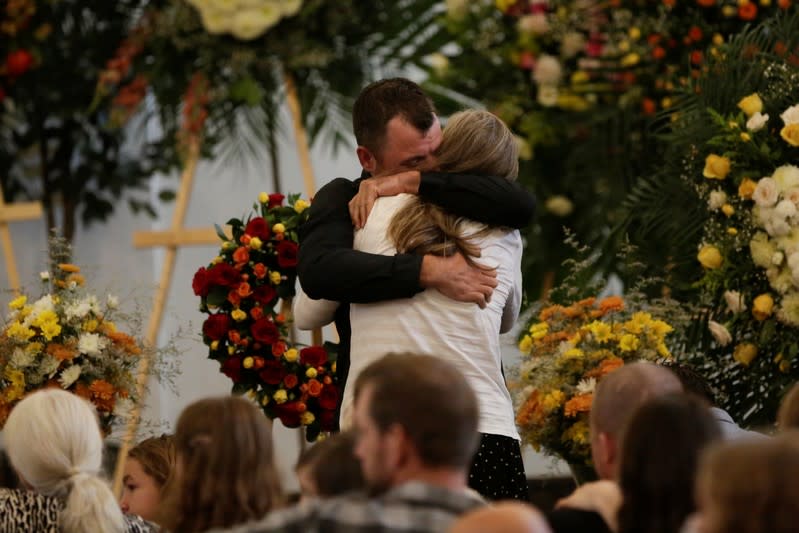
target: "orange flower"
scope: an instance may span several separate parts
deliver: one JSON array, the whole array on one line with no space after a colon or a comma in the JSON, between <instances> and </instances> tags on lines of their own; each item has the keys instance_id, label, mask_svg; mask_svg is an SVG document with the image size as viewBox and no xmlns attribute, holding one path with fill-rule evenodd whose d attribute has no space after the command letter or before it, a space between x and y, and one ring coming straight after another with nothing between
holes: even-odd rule
<instances>
[{"instance_id":1,"label":"orange flower","mask_svg":"<svg viewBox=\"0 0 799 533\"><path fill-rule=\"evenodd\" d=\"M272 353L275 357L279 357L285 353L288 348L287 347L286 343L282 341L278 341L272 345Z\"/></svg>"},{"instance_id":2,"label":"orange flower","mask_svg":"<svg viewBox=\"0 0 799 533\"><path fill-rule=\"evenodd\" d=\"M589 307L593 306L595 302L595 298L593 297L590 297L583 299L576 302L576 305L583 307Z\"/></svg>"},{"instance_id":3,"label":"orange flower","mask_svg":"<svg viewBox=\"0 0 799 533\"><path fill-rule=\"evenodd\" d=\"M252 237L245 233L241 236L239 240L242 245L247 246L248 246L252 238Z\"/></svg>"},{"instance_id":4,"label":"orange flower","mask_svg":"<svg viewBox=\"0 0 799 533\"><path fill-rule=\"evenodd\" d=\"M313 397L317 397L321 393L323 386L319 381L315 379L311 379L308 383L308 394Z\"/></svg>"},{"instance_id":5,"label":"orange flower","mask_svg":"<svg viewBox=\"0 0 799 533\"><path fill-rule=\"evenodd\" d=\"M539 315L539 320L543 322L548 320L557 313L561 313L564 309L563 306L557 305L552 305L543 309L542 309Z\"/></svg>"},{"instance_id":6,"label":"orange flower","mask_svg":"<svg viewBox=\"0 0 799 533\"><path fill-rule=\"evenodd\" d=\"M691 40L695 41L699 41L703 38L703 33L701 29L697 26L692 26L689 30L688 35Z\"/></svg>"},{"instance_id":7,"label":"orange flower","mask_svg":"<svg viewBox=\"0 0 799 533\"><path fill-rule=\"evenodd\" d=\"M296 375L294 374L289 374L284 377L284 378L283 382L287 389L291 389L297 386L298 380Z\"/></svg>"},{"instance_id":8,"label":"orange flower","mask_svg":"<svg viewBox=\"0 0 799 533\"><path fill-rule=\"evenodd\" d=\"M756 4L752 1L744 3L740 3L738 11L739 18L743 20L748 21L754 20L757 16L758 9Z\"/></svg>"},{"instance_id":9,"label":"orange flower","mask_svg":"<svg viewBox=\"0 0 799 533\"><path fill-rule=\"evenodd\" d=\"M241 337L238 331L236 330L229 330L228 333L228 337L231 343L236 344L242 343L241 342Z\"/></svg>"},{"instance_id":10,"label":"orange flower","mask_svg":"<svg viewBox=\"0 0 799 533\"><path fill-rule=\"evenodd\" d=\"M261 263L257 263L253 268L253 271L255 275L258 279L263 279L266 275L268 271L265 265Z\"/></svg>"},{"instance_id":11,"label":"orange flower","mask_svg":"<svg viewBox=\"0 0 799 533\"><path fill-rule=\"evenodd\" d=\"M652 54L652 55L655 60L659 60L663 59L666 55L666 51L663 47L659 46L658 46L653 49Z\"/></svg>"},{"instance_id":12,"label":"orange flower","mask_svg":"<svg viewBox=\"0 0 799 533\"><path fill-rule=\"evenodd\" d=\"M624 361L621 358L615 357L610 357L604 360L600 363L599 367L586 373L585 377L591 377L600 378L617 369L624 365Z\"/></svg>"},{"instance_id":13,"label":"orange flower","mask_svg":"<svg viewBox=\"0 0 799 533\"><path fill-rule=\"evenodd\" d=\"M89 390L91 393L91 400L97 407L99 411L112 412L114 407L115 399L114 397L115 389L113 385L104 380L95 380L89 385Z\"/></svg>"},{"instance_id":14,"label":"orange flower","mask_svg":"<svg viewBox=\"0 0 799 533\"><path fill-rule=\"evenodd\" d=\"M705 7L711 7L715 4L715 0L697 0L697 2L700 6Z\"/></svg>"},{"instance_id":15,"label":"orange flower","mask_svg":"<svg viewBox=\"0 0 799 533\"><path fill-rule=\"evenodd\" d=\"M62 344L57 343L53 343L48 345L45 352L60 361L66 361L71 360L78 355L75 351L67 347Z\"/></svg>"},{"instance_id":16,"label":"orange flower","mask_svg":"<svg viewBox=\"0 0 799 533\"><path fill-rule=\"evenodd\" d=\"M75 282L77 286L83 286L85 283L85 279L81 274L75 273L73 273L69 275L67 279L67 283Z\"/></svg>"},{"instance_id":17,"label":"orange flower","mask_svg":"<svg viewBox=\"0 0 799 533\"><path fill-rule=\"evenodd\" d=\"M80 272L80 268L77 266L73 264L67 263L60 263L62 264L58 264L58 268L63 271L65 272L72 273L76 273Z\"/></svg>"},{"instance_id":18,"label":"orange flower","mask_svg":"<svg viewBox=\"0 0 799 533\"><path fill-rule=\"evenodd\" d=\"M131 336L125 333L117 331L107 333L108 338L121 347L130 353L139 354L141 351L137 344L136 340Z\"/></svg>"},{"instance_id":19,"label":"orange flower","mask_svg":"<svg viewBox=\"0 0 799 533\"><path fill-rule=\"evenodd\" d=\"M518 425L523 426L538 423L543 415L543 409L541 404L539 391L534 390L518 411L516 419Z\"/></svg>"},{"instance_id":20,"label":"orange flower","mask_svg":"<svg viewBox=\"0 0 799 533\"><path fill-rule=\"evenodd\" d=\"M580 317L584 314L584 310L580 307L576 305L571 305L563 309L563 312L566 317L571 319Z\"/></svg>"},{"instance_id":21,"label":"orange flower","mask_svg":"<svg viewBox=\"0 0 799 533\"><path fill-rule=\"evenodd\" d=\"M251 295L252 293L249 283L243 282L238 285L237 290L238 295L242 298L245 298Z\"/></svg>"},{"instance_id":22,"label":"orange flower","mask_svg":"<svg viewBox=\"0 0 799 533\"><path fill-rule=\"evenodd\" d=\"M604 314L615 311L619 311L624 309L624 302L622 298L618 296L610 296L600 300L599 305L600 311Z\"/></svg>"},{"instance_id":23,"label":"orange flower","mask_svg":"<svg viewBox=\"0 0 799 533\"><path fill-rule=\"evenodd\" d=\"M564 414L568 417L573 417L582 412L589 412L591 408L593 400L593 393L586 393L574 397L564 404Z\"/></svg>"},{"instance_id":24,"label":"orange flower","mask_svg":"<svg viewBox=\"0 0 799 533\"><path fill-rule=\"evenodd\" d=\"M233 254L233 259L236 263L241 264L249 262L249 249L243 246L236 249Z\"/></svg>"},{"instance_id":25,"label":"orange flower","mask_svg":"<svg viewBox=\"0 0 799 533\"><path fill-rule=\"evenodd\" d=\"M703 57L702 51L698 50L695 50L691 52L690 57L690 62L695 65L699 65L702 63Z\"/></svg>"},{"instance_id":26,"label":"orange flower","mask_svg":"<svg viewBox=\"0 0 799 533\"><path fill-rule=\"evenodd\" d=\"M643 113L647 115L651 115L656 112L657 108L655 101L650 98L644 98L642 101L642 109Z\"/></svg>"},{"instance_id":27,"label":"orange flower","mask_svg":"<svg viewBox=\"0 0 799 533\"><path fill-rule=\"evenodd\" d=\"M275 321L280 324L280 323L284 323L286 320L286 318L284 314L283 313L279 313L275 318Z\"/></svg>"},{"instance_id":28,"label":"orange flower","mask_svg":"<svg viewBox=\"0 0 799 533\"><path fill-rule=\"evenodd\" d=\"M253 320L257 320L263 317L263 311L261 307L257 306L254 306L250 311L250 316L251 316Z\"/></svg>"},{"instance_id":29,"label":"orange flower","mask_svg":"<svg viewBox=\"0 0 799 533\"><path fill-rule=\"evenodd\" d=\"M231 290L228 294L227 299L233 306L237 307L239 306L241 301L241 297L236 290Z\"/></svg>"},{"instance_id":30,"label":"orange flower","mask_svg":"<svg viewBox=\"0 0 799 533\"><path fill-rule=\"evenodd\" d=\"M73 392L78 396L86 400L91 400L92 394L89 388L83 382L78 382L74 387Z\"/></svg>"}]
</instances>

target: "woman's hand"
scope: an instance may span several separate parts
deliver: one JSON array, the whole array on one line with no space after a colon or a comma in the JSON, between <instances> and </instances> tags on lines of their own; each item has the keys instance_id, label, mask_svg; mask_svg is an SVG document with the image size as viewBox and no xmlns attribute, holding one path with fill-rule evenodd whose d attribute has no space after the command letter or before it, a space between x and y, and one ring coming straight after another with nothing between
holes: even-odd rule
<instances>
[{"instance_id":1,"label":"woman's hand","mask_svg":"<svg viewBox=\"0 0 799 533\"><path fill-rule=\"evenodd\" d=\"M402 193L417 194L421 177L419 171L406 171L400 173L384 176L372 177L361 181L358 192L349 203L349 212L355 229L363 228L375 202L380 196L394 196Z\"/></svg>"}]
</instances>

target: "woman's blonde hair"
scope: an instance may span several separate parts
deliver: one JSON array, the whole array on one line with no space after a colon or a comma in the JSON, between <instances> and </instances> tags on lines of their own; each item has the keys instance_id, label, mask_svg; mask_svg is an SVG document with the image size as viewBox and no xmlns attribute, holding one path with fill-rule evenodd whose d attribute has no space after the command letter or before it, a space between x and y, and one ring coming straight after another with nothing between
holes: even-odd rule
<instances>
[{"instance_id":1,"label":"woman's blonde hair","mask_svg":"<svg viewBox=\"0 0 799 533\"><path fill-rule=\"evenodd\" d=\"M441 144L436 151L436 170L447 173L495 176L515 180L518 174L518 148L512 133L500 119L487 111L475 110L466 110L451 116L444 130ZM395 214L389 226L389 236L400 253L429 254L447 256L460 253L473 265L472 258L480 257L480 248L470 240L488 232L486 228L468 237L464 235L464 225L469 219L449 213L438 207L414 197L411 201Z\"/></svg>"},{"instance_id":2,"label":"woman's blonde hair","mask_svg":"<svg viewBox=\"0 0 799 533\"><path fill-rule=\"evenodd\" d=\"M697 479L697 494L701 496L703 516L708 533L792 533L796 531L796 518L799 508L799 434L789 431L784 435L773 438L727 442L710 448L703 458ZM708 508L713 508L712 512L705 513Z\"/></svg>"},{"instance_id":3,"label":"woman's blonde hair","mask_svg":"<svg viewBox=\"0 0 799 533\"><path fill-rule=\"evenodd\" d=\"M87 531L107 533L125 531L125 521L109 485L98 477L102 463L103 441L94 409L88 402L71 393L58 389L46 389L27 396L12 410L4 429L4 440L10 461L25 482L38 492L61 499L65 505L59 516L60 530L65 533L81 533Z\"/></svg>"},{"instance_id":4,"label":"woman's blonde hair","mask_svg":"<svg viewBox=\"0 0 799 533\"><path fill-rule=\"evenodd\" d=\"M778 412L777 423L779 430L795 429L799 429L799 383L795 383L789 390L782 400Z\"/></svg>"},{"instance_id":5,"label":"woman's blonde hair","mask_svg":"<svg viewBox=\"0 0 799 533\"><path fill-rule=\"evenodd\" d=\"M190 533L216 528L222 529L261 518L282 503L282 493L274 460L270 424L264 414L253 404L240 397L220 397L200 400L186 407L177 421L174 440L178 469L165 488L165 500L160 510L161 517L158 521L166 530Z\"/></svg>"}]
</instances>

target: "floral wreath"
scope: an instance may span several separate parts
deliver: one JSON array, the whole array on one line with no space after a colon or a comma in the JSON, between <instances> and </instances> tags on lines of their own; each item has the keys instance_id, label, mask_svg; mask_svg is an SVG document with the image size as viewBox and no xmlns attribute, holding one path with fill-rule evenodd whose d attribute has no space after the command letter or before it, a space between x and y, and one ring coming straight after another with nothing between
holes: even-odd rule
<instances>
[{"instance_id":1,"label":"floral wreath","mask_svg":"<svg viewBox=\"0 0 799 533\"><path fill-rule=\"evenodd\" d=\"M288 301L295 295L296 268L298 253L298 227L306 220L309 203L295 195L288 195L288 205L283 205L284 195L261 193L247 220L233 218L227 222L232 231L232 240L216 227L222 243L218 256L195 273L192 285L195 294L201 298L200 311L209 314L202 327L203 341L209 348L209 358L220 362L220 371L233 381L232 393L247 395L257 401L269 419L278 418L287 428L304 427L308 441L316 440L319 433L334 430L336 409L340 395L336 373L336 353L334 344L304 347L289 340L291 318L275 308L279 300Z\"/></svg>"}]
</instances>

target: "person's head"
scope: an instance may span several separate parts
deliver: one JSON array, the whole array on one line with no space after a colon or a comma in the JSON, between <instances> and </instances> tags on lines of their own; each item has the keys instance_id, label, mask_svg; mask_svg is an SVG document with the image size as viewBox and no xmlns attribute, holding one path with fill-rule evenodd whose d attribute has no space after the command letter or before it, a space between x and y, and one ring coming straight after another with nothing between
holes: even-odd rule
<instances>
[{"instance_id":1,"label":"person's head","mask_svg":"<svg viewBox=\"0 0 799 533\"><path fill-rule=\"evenodd\" d=\"M58 498L65 503L59 518L61 532L72 533L87 531L110 532L121 532L124 527L123 515L109 486L98 477L102 463L103 440L94 409L88 402L69 392L54 388L36 392L26 397L13 408L4 428L3 436L10 461L23 483L40 493Z\"/></svg>"},{"instance_id":2,"label":"person's head","mask_svg":"<svg viewBox=\"0 0 799 533\"><path fill-rule=\"evenodd\" d=\"M429 162L431 155L441 141L441 127L431 100L416 83L403 78L392 78L374 82L363 89L353 105L353 129L358 144L357 155L364 170L376 175L415 169Z\"/></svg>"},{"instance_id":3,"label":"person's head","mask_svg":"<svg viewBox=\"0 0 799 533\"><path fill-rule=\"evenodd\" d=\"M433 167L442 172L475 176L492 176L515 180L518 174L518 147L511 132L501 119L489 112L480 110L466 110L452 115L446 125L441 144L434 154ZM399 252L448 256L458 252L469 260L480 257L480 247L465 236L462 227L465 220L417 198L413 198L393 216L388 230L389 236Z\"/></svg>"},{"instance_id":4,"label":"person's head","mask_svg":"<svg viewBox=\"0 0 799 533\"><path fill-rule=\"evenodd\" d=\"M650 399L638 408L623 431L621 442L618 481L622 491L623 503L618 513L619 533L653 533L678 531L685 520L694 510L693 487L700 455L707 445L721 438L721 430L705 402L696 396L687 394L673 394Z\"/></svg>"},{"instance_id":5,"label":"person's head","mask_svg":"<svg viewBox=\"0 0 799 533\"><path fill-rule=\"evenodd\" d=\"M157 516L161 498L161 491L169 478L175 464L175 457L173 437L169 434L143 440L129 451L124 467L123 486L120 502L120 506L125 513L137 515L149 521L155 521Z\"/></svg>"},{"instance_id":6,"label":"person's head","mask_svg":"<svg viewBox=\"0 0 799 533\"><path fill-rule=\"evenodd\" d=\"M354 423L357 437L356 450L368 488L375 493L407 481L440 474L465 485L466 475L479 440L477 428L479 415L477 399L465 377L451 364L437 357L403 353L388 355L368 365L358 377L354 385L355 396Z\"/></svg>"},{"instance_id":7,"label":"person's head","mask_svg":"<svg viewBox=\"0 0 799 533\"><path fill-rule=\"evenodd\" d=\"M669 370L649 362L637 362L623 366L604 377L597 386L590 414L590 430L592 459L597 473L601 479L616 479L618 464L618 446L622 430L632 414L647 399L671 393L682 392L682 387L676 376Z\"/></svg>"},{"instance_id":8,"label":"person's head","mask_svg":"<svg viewBox=\"0 0 799 533\"><path fill-rule=\"evenodd\" d=\"M543 515L534 507L518 502L503 502L497 504L480 508L464 515L454 522L447 533L551 533L551 529Z\"/></svg>"},{"instance_id":9,"label":"person's head","mask_svg":"<svg viewBox=\"0 0 799 533\"><path fill-rule=\"evenodd\" d=\"M302 497L317 497L326 498L365 488L360 463L354 453L355 445L355 434L349 431L336 434L306 449L299 457L295 469L300 486Z\"/></svg>"},{"instance_id":10,"label":"person's head","mask_svg":"<svg viewBox=\"0 0 799 533\"><path fill-rule=\"evenodd\" d=\"M696 484L697 505L699 510L698 530L702 533L796 533L799 529L796 518L799 513L799 438L794 431L777 437L766 439L730 441L711 447L702 458Z\"/></svg>"},{"instance_id":11,"label":"person's head","mask_svg":"<svg viewBox=\"0 0 799 533\"><path fill-rule=\"evenodd\" d=\"M716 394L706 378L700 374L690 365L675 361L669 361L662 364L674 373L680 381L685 392L693 394L707 401L710 406L717 406Z\"/></svg>"},{"instance_id":12,"label":"person's head","mask_svg":"<svg viewBox=\"0 0 799 533\"><path fill-rule=\"evenodd\" d=\"M799 383L795 383L789 390L782 400L779 408L777 420L777 425L780 430L799 429Z\"/></svg>"},{"instance_id":13,"label":"person's head","mask_svg":"<svg viewBox=\"0 0 799 533\"><path fill-rule=\"evenodd\" d=\"M184 409L177 422L174 437L176 467L171 480L167 485L165 503L161 507L161 522L168 531L196 532L214 528L224 528L260 518L280 503L281 491L273 454L271 431L269 421L255 405L241 397L231 396L198 400Z\"/></svg>"}]
</instances>

